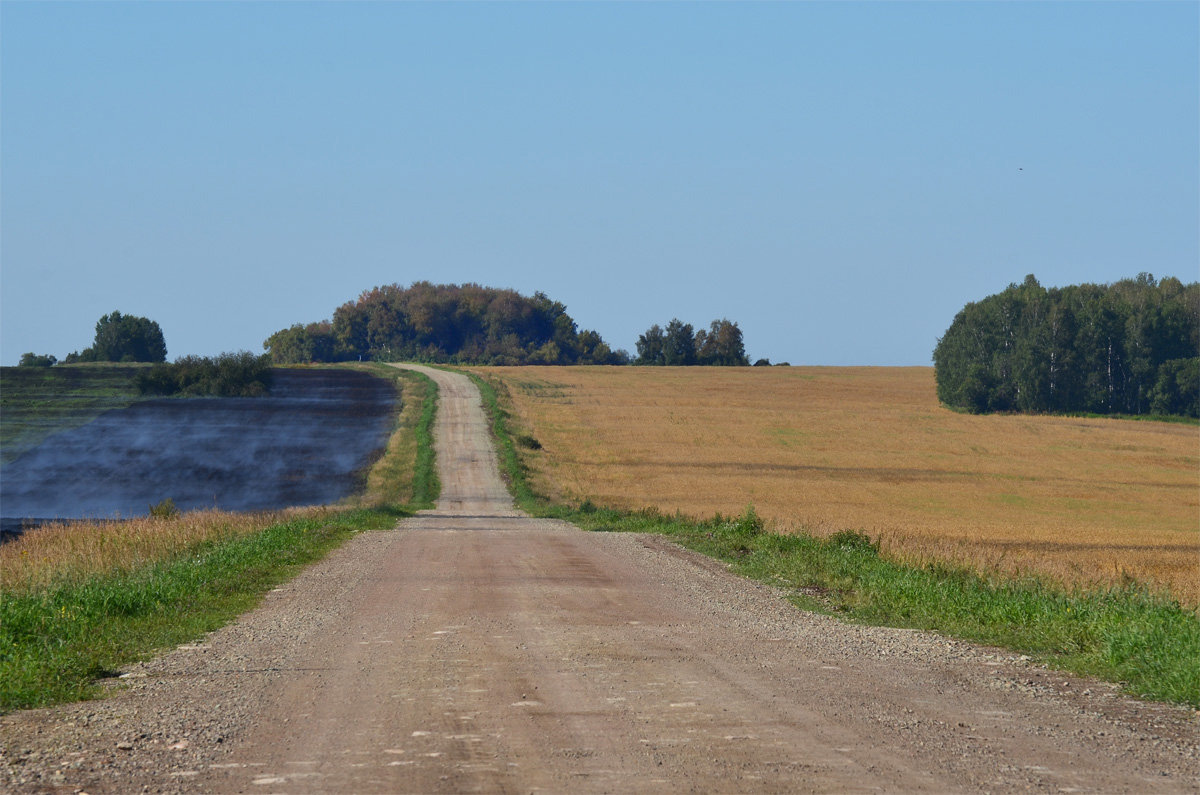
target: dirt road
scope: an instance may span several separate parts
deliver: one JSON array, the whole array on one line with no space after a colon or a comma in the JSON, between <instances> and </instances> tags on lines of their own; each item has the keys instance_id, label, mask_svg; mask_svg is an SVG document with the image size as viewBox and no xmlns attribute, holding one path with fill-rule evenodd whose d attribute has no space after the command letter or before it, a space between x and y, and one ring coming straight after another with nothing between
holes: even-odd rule
<instances>
[{"instance_id":1,"label":"dirt road","mask_svg":"<svg viewBox=\"0 0 1200 795\"><path fill-rule=\"evenodd\" d=\"M362 535L276 593L236 624L130 671L126 689L103 701L5 717L5 785L14 790L249 792L564 792L1055 791L1200 792L1196 714L1119 697L1109 686L1046 672L1013 656L916 632L850 626L793 609L780 595L654 537L581 532L561 522L529 519L514 511L497 474L476 392L463 377L431 370L443 397L437 436L444 493L438 509L401 523L394 532Z\"/></svg>"}]
</instances>

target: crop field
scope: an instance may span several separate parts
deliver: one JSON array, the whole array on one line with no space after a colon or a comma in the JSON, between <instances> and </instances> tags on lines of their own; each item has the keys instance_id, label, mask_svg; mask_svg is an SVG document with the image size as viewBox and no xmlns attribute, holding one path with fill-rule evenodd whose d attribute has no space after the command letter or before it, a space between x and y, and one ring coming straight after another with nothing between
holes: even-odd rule
<instances>
[{"instance_id":1,"label":"crop field","mask_svg":"<svg viewBox=\"0 0 1200 795\"><path fill-rule=\"evenodd\" d=\"M802 529L821 536L841 530L864 530L893 554L909 561L948 560L1005 576L1037 573L1070 585L1097 586L1133 580L1168 590L1185 605L1200 606L1200 426L1159 422L1041 416L975 416L952 412L937 404L932 368L681 368L528 367L474 368L509 395L518 424L542 446L526 455L535 489L556 499L632 509L652 508L699 517L740 514L750 503L779 533Z\"/></svg>"},{"instance_id":2,"label":"crop field","mask_svg":"<svg viewBox=\"0 0 1200 795\"><path fill-rule=\"evenodd\" d=\"M142 367L138 365L89 365L85 366L61 366L52 368L18 367L0 367L0 463L6 464L35 447L53 433L86 424L104 412L127 406L141 399L133 379Z\"/></svg>"},{"instance_id":3,"label":"crop field","mask_svg":"<svg viewBox=\"0 0 1200 795\"><path fill-rule=\"evenodd\" d=\"M103 413L85 425L48 436L38 446L6 464L0 490L4 519L135 517L168 497L183 511L210 508L255 511L334 502L358 489L362 475L387 441L394 420L396 391L388 381L343 369L279 369L269 397L141 400L128 407ZM2 425L19 424L6 414Z\"/></svg>"}]
</instances>

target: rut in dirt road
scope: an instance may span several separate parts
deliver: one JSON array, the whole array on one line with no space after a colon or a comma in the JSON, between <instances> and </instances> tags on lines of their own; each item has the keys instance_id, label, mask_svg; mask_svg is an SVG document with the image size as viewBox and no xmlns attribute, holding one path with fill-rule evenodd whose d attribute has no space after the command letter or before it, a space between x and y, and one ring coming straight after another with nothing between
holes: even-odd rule
<instances>
[{"instance_id":1,"label":"rut in dirt road","mask_svg":"<svg viewBox=\"0 0 1200 795\"><path fill-rule=\"evenodd\" d=\"M563 522L531 519L514 510L500 480L477 392L464 376L423 368L440 386L437 446L444 493L437 509L401 522L394 532L364 534L304 573L259 608L192 649L180 649L140 668L132 690L91 706L55 710L53 732L86 713L104 743L140 731L141 738L63 783L111 793L138 787L181 792L710 792L1021 791L1197 792L1197 721L1190 711L1126 700L1110 687L1034 668L1009 655L918 632L853 626L797 610L772 589L733 577L720 565L650 536L582 532Z\"/></svg>"}]
</instances>

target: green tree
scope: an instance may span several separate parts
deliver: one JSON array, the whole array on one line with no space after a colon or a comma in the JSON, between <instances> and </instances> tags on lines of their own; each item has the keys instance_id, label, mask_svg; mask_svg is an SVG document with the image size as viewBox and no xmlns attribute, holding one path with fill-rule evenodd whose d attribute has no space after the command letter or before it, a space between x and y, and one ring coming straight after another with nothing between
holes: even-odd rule
<instances>
[{"instance_id":1,"label":"green tree","mask_svg":"<svg viewBox=\"0 0 1200 795\"><path fill-rule=\"evenodd\" d=\"M262 344L272 363L277 365L316 362L334 362L345 358L338 355L338 344L329 322L304 325L296 324L289 328L281 330L272 335Z\"/></svg>"},{"instance_id":2,"label":"green tree","mask_svg":"<svg viewBox=\"0 0 1200 795\"><path fill-rule=\"evenodd\" d=\"M947 404L975 411L1091 411L1101 413L1190 413L1193 409L1192 363L1200 353L1200 284L1184 285L1173 277L1157 281L1150 273L1107 285L1088 284L1045 290L1032 275L998 294L967 305L956 317L933 351L939 399Z\"/></svg>"},{"instance_id":3,"label":"green tree","mask_svg":"<svg viewBox=\"0 0 1200 795\"><path fill-rule=\"evenodd\" d=\"M363 292L358 299L338 307L328 325L334 341L334 356L339 359L416 360L468 363L513 365L526 363L567 364L617 359L593 331L585 341L564 305L539 292L530 298L509 290L500 290L475 284L437 285L422 281L407 287L386 285ZM306 340L296 326L272 336L266 344L276 362L291 361L293 356L306 356Z\"/></svg>"},{"instance_id":4,"label":"green tree","mask_svg":"<svg viewBox=\"0 0 1200 795\"><path fill-rule=\"evenodd\" d=\"M157 322L142 317L127 315L115 311L100 318L95 327L95 338L92 349L96 361L129 362L165 362L167 351L162 331Z\"/></svg>"},{"instance_id":5,"label":"green tree","mask_svg":"<svg viewBox=\"0 0 1200 795\"><path fill-rule=\"evenodd\" d=\"M701 330L696 333L695 346L697 362L702 365L731 366L746 366L750 363L745 352L742 332L736 323L724 319L711 321L709 330Z\"/></svg>"},{"instance_id":6,"label":"green tree","mask_svg":"<svg viewBox=\"0 0 1200 795\"><path fill-rule=\"evenodd\" d=\"M1157 381L1150 395L1150 411L1155 414L1200 417L1200 357L1166 361L1159 367Z\"/></svg>"},{"instance_id":7,"label":"green tree","mask_svg":"<svg viewBox=\"0 0 1200 795\"><path fill-rule=\"evenodd\" d=\"M692 326L675 318L670 321L665 330L663 338L663 363L668 366L687 366L696 364L695 332Z\"/></svg>"},{"instance_id":8,"label":"green tree","mask_svg":"<svg viewBox=\"0 0 1200 795\"><path fill-rule=\"evenodd\" d=\"M665 333L659 325L653 324L644 334L640 335L636 343L637 357L636 364L640 365L659 366L665 364L664 350Z\"/></svg>"}]
</instances>

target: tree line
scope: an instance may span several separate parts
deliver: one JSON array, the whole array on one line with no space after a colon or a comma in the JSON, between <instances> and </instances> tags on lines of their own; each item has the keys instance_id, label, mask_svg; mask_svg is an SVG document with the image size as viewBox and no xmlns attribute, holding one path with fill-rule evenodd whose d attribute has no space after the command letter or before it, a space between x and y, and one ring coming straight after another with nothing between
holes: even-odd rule
<instances>
[{"instance_id":1,"label":"tree line","mask_svg":"<svg viewBox=\"0 0 1200 795\"><path fill-rule=\"evenodd\" d=\"M163 333L158 323L147 318L121 314L118 310L101 317L96 324L93 345L87 348L68 354L62 363L67 364L94 362L162 362L166 360L167 350ZM50 367L60 362L54 355L26 352L20 359L19 366L34 367Z\"/></svg>"},{"instance_id":2,"label":"tree line","mask_svg":"<svg viewBox=\"0 0 1200 795\"><path fill-rule=\"evenodd\" d=\"M1046 290L1033 275L997 294L964 306L938 343L933 353L938 397L946 405L971 411L1072 412L1200 416L1200 283L1184 284L1174 277L1160 280L1144 273L1109 285L1084 284Z\"/></svg>"},{"instance_id":3,"label":"tree line","mask_svg":"<svg viewBox=\"0 0 1200 795\"><path fill-rule=\"evenodd\" d=\"M164 336L158 323L143 317L121 314L118 310L101 317L96 324L93 346L68 354L61 363L66 364L97 362L165 362L167 351ZM54 355L28 352L21 356L18 366L31 367L51 367L60 362Z\"/></svg>"},{"instance_id":4,"label":"tree line","mask_svg":"<svg viewBox=\"0 0 1200 795\"><path fill-rule=\"evenodd\" d=\"M612 349L595 330L580 330L563 305L538 291L531 298L508 289L487 288L476 284L438 285L423 281L404 287L395 284L373 288L335 310L332 320L295 325L272 334L263 344L273 363L332 362L351 360L416 361L502 365L748 364L739 327L728 320L713 321L709 329L694 332L692 326L674 319L665 330L655 324L639 341L636 362L627 351Z\"/></svg>"},{"instance_id":5,"label":"tree line","mask_svg":"<svg viewBox=\"0 0 1200 795\"><path fill-rule=\"evenodd\" d=\"M269 393L272 382L269 358L245 352L220 354L216 357L183 356L171 364L166 363L167 350L163 333L158 323L145 317L126 315L115 311L101 317L96 325L93 345L81 351L68 354L61 364L108 362L131 363L153 363L153 367L138 372L133 381L142 394L196 396L259 396ZM18 366L29 367L51 367L59 363L55 356L30 352L22 355Z\"/></svg>"},{"instance_id":6,"label":"tree line","mask_svg":"<svg viewBox=\"0 0 1200 795\"><path fill-rule=\"evenodd\" d=\"M595 330L580 330L563 305L538 291L531 298L508 289L487 288L476 284L436 285L423 280L406 288L395 284L373 288L336 309L331 320L295 325L273 333L263 344L262 362L248 353L223 354L215 359L188 356L141 376L143 392L162 394L256 394L270 384L259 376L270 365L360 360L407 361L496 365L710 365L743 366L749 364L739 326L725 318L698 330L675 318L664 328L656 324L639 337L636 361L625 350L613 350ZM161 326L147 318L113 312L100 318L92 347L69 354L62 363L109 362L165 363L167 350ZM49 367L59 363L55 356L29 353L22 355L20 366ZM770 365L763 358L755 364Z\"/></svg>"},{"instance_id":7,"label":"tree line","mask_svg":"<svg viewBox=\"0 0 1200 795\"><path fill-rule=\"evenodd\" d=\"M695 331L692 325L675 318L668 323L665 329L656 324L639 337L636 343L638 358L634 363L641 365L674 366L708 365L723 366L747 366L749 361L744 348L742 333L737 324L726 319L712 321L709 328Z\"/></svg>"},{"instance_id":8,"label":"tree line","mask_svg":"<svg viewBox=\"0 0 1200 795\"><path fill-rule=\"evenodd\" d=\"M458 285L436 285L423 281L405 288L395 284L373 288L335 310L332 320L289 327L270 336L263 345L276 364L374 359L505 365L530 364L619 364L627 362L628 354L612 350L594 330L580 331L563 304L539 292L529 298L512 290L489 288L474 284Z\"/></svg>"}]
</instances>

